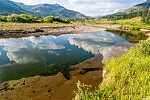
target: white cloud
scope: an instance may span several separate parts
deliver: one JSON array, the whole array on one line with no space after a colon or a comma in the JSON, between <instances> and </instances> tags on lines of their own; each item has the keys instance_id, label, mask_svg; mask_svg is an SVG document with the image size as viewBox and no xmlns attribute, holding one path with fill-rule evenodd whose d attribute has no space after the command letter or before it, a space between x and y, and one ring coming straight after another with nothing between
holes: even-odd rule
<instances>
[{"instance_id":1,"label":"white cloud","mask_svg":"<svg viewBox=\"0 0 150 100\"><path fill-rule=\"evenodd\" d=\"M44 61L45 59L42 55L40 51L41 50L48 50L50 54L51 52L52 54L55 53L55 54L57 53L52 51L63 49L65 49L65 46L61 45L63 44L58 44L53 41L54 39L55 41L55 35L54 37L50 37L42 36L38 38L33 37L17 39L1 39L0 42L0 46L4 46L4 50L7 52L7 56L10 61L15 61L17 63L22 63L33 62Z\"/></svg>"},{"instance_id":2,"label":"white cloud","mask_svg":"<svg viewBox=\"0 0 150 100\"><path fill-rule=\"evenodd\" d=\"M34 55L32 54L36 52L32 52L29 50L24 49L24 51L18 52L20 51L16 52L12 52L12 51L8 49L7 53L7 57L8 57L10 61L15 61L17 63L24 63L33 62L37 62L40 58L38 60L36 56L36 58L31 56L32 55Z\"/></svg>"},{"instance_id":3,"label":"white cloud","mask_svg":"<svg viewBox=\"0 0 150 100\"><path fill-rule=\"evenodd\" d=\"M138 3L146 1L144 0L14 0L12 1L22 2L29 5L44 3L48 3L53 4L57 3L64 6L65 7L72 10L78 11L84 14L91 16L100 16L113 13L118 11L121 10L126 9Z\"/></svg>"},{"instance_id":4,"label":"white cloud","mask_svg":"<svg viewBox=\"0 0 150 100\"><path fill-rule=\"evenodd\" d=\"M113 34L103 31L103 34L79 34L74 35L64 36L70 43L72 45L74 45L80 48L82 48L86 51L90 52L95 55L96 54L102 53L101 50L102 52L102 48L106 47L110 48L108 47L115 45L119 42L125 42L125 40Z\"/></svg>"},{"instance_id":5,"label":"white cloud","mask_svg":"<svg viewBox=\"0 0 150 100\"><path fill-rule=\"evenodd\" d=\"M43 3L49 3L54 4L58 2L55 0L12 0L18 2L22 2L28 5L38 4Z\"/></svg>"},{"instance_id":6,"label":"white cloud","mask_svg":"<svg viewBox=\"0 0 150 100\"><path fill-rule=\"evenodd\" d=\"M126 51L127 53L128 48L132 47L133 45L127 42L123 39L117 36L107 32L103 32L103 34L96 34L98 35L92 34L81 34L73 35L70 37L66 37L72 46L73 45L74 45L85 50L86 51L90 52L95 55L99 54L100 53L102 54L104 58L103 57L103 61L104 63L109 60L120 55L125 53Z\"/></svg>"},{"instance_id":7,"label":"white cloud","mask_svg":"<svg viewBox=\"0 0 150 100\"><path fill-rule=\"evenodd\" d=\"M0 39L0 46L4 47L4 51L6 51L7 58L11 61L13 61L17 63L40 62L47 62L47 57L44 56L46 55L50 55L50 54L58 56L61 58L62 55L66 55L66 53L74 54L73 53L72 48L68 48L64 42L60 42L59 39L59 38L63 38L64 40L69 42L72 45L76 46L85 50L86 51L90 52L94 55L101 53L104 57L104 59L109 59L109 58L114 56L114 54L116 55L117 53L122 51L122 52L126 51L126 49L128 42L121 38L120 37L108 32L104 31L102 31L101 34L99 33L74 34L62 35L58 37L54 36L42 36L37 38L35 37L31 37L16 39L11 39L13 38L7 39ZM118 43L123 43L126 45L118 45ZM65 49L69 50L66 52L65 53L66 50Z\"/></svg>"},{"instance_id":8,"label":"white cloud","mask_svg":"<svg viewBox=\"0 0 150 100\"><path fill-rule=\"evenodd\" d=\"M93 1L89 0L91 1L87 0L83 0L81 3L79 0L70 0L68 6L67 4L68 8L73 9L77 11L81 11L80 12L90 16L92 16L105 15L109 13L113 13L115 12L114 8L115 10L115 7L123 6L119 3L117 3L105 1L101 1L95 0Z\"/></svg>"}]
</instances>

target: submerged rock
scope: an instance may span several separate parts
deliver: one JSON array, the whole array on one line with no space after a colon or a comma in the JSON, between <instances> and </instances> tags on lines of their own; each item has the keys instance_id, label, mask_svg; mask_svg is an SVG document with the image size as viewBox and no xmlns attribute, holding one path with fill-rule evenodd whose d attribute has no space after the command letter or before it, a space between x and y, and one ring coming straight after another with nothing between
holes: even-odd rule
<instances>
[{"instance_id":1,"label":"submerged rock","mask_svg":"<svg viewBox=\"0 0 150 100\"><path fill-rule=\"evenodd\" d=\"M3 31L0 31L0 35L3 35L7 33Z\"/></svg>"}]
</instances>

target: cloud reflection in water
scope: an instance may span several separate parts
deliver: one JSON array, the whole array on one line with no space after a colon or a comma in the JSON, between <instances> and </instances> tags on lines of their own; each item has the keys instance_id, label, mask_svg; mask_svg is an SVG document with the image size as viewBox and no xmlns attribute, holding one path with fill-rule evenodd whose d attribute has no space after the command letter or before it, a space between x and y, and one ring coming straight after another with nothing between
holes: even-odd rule
<instances>
[{"instance_id":1,"label":"cloud reflection in water","mask_svg":"<svg viewBox=\"0 0 150 100\"><path fill-rule=\"evenodd\" d=\"M104 60L107 59L111 58L114 53L122 52L125 51L129 43L123 39L113 34L108 32L103 31L101 32L94 33L76 34L70 34L58 36L51 36L30 37L22 38L14 39L16 38L4 39L0 39L0 53L1 51L0 60L0 82L1 82L14 79L19 79L23 77L26 77L38 75L51 75L56 74L59 72L66 70L68 67L83 61L87 59L92 57L97 54L102 53L104 57Z\"/></svg>"}]
</instances>

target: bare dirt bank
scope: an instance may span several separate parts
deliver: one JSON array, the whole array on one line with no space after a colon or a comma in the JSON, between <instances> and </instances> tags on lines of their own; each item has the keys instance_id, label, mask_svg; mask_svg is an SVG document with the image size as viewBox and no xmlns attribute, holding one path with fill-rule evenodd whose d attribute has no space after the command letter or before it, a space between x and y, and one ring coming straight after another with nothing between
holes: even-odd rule
<instances>
[{"instance_id":1,"label":"bare dirt bank","mask_svg":"<svg viewBox=\"0 0 150 100\"><path fill-rule=\"evenodd\" d=\"M45 77L41 76L37 76L28 78L25 78L18 80L11 81L0 84L0 99L5 100L54 100L71 100L71 99L74 95L73 91L76 91L77 89L76 83L80 80L83 83L92 85L94 90L103 80L102 74L103 70L103 62L105 62L115 57L117 57L127 52L129 47L126 45L121 44L121 46L119 45L114 46L116 47L107 48L103 48L102 52L100 52L104 55L97 55L94 57L74 66L70 69L69 73L65 73L68 75L64 75L61 73L56 74L58 75ZM70 31L71 33L78 32L96 32L104 30L105 29L88 26L67 26L63 27L52 27L50 28L46 27L42 28L46 30L44 32L30 33L24 35L27 36L33 35L35 36L42 35L50 35L48 34L56 35L65 34ZM23 36L19 32L18 37L19 35ZM6 37L8 36L6 35L2 35Z\"/></svg>"},{"instance_id":2,"label":"bare dirt bank","mask_svg":"<svg viewBox=\"0 0 150 100\"><path fill-rule=\"evenodd\" d=\"M92 87L97 87L98 85L102 80L102 67L103 65L101 61L102 61L102 57L101 55L97 55L96 57L89 59L77 65L73 66L68 75L70 76L70 79L66 79L62 73L58 73L57 75L53 76L45 77L41 76L37 76L28 78L24 78L20 80L13 81L2 83L0 86L0 98L3 100L31 100L29 99L36 100L71 100L74 94L73 91L77 90L76 83L77 83L79 79L82 83L91 84L94 86Z\"/></svg>"},{"instance_id":3,"label":"bare dirt bank","mask_svg":"<svg viewBox=\"0 0 150 100\"><path fill-rule=\"evenodd\" d=\"M69 34L74 33L89 32L98 32L106 29L96 27L88 26L78 25L76 26L72 25L70 26L60 26L54 27L48 26L44 27L44 25L42 28L42 26L39 28L34 27L26 28L22 30L11 30L3 31L5 30L0 30L0 37L2 38L7 37L5 38L10 37L20 37L33 36L48 35L54 35Z\"/></svg>"},{"instance_id":4,"label":"bare dirt bank","mask_svg":"<svg viewBox=\"0 0 150 100\"><path fill-rule=\"evenodd\" d=\"M18 80L11 81L0 84L0 98L3 100L48 100L71 100L74 95L74 93L73 92L77 90L77 86L76 84L78 81L79 80L83 83L92 85L94 90L103 80L102 73L103 75L103 67L104 63L113 58L116 57L120 56L128 51L132 46L132 45L119 44L115 46L108 48L103 48L103 50L101 52L103 55L100 54L83 62L73 66L72 67L69 72L65 75L61 73L56 74L58 75L53 76L49 76L45 77L41 76L37 76L28 78L25 78Z\"/></svg>"}]
</instances>

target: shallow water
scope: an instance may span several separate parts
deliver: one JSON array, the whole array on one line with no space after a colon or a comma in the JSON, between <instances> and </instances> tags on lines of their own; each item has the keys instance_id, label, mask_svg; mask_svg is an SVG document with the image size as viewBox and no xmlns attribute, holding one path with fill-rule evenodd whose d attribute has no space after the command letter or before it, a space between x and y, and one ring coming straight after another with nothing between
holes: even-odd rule
<instances>
[{"instance_id":1,"label":"shallow water","mask_svg":"<svg viewBox=\"0 0 150 100\"><path fill-rule=\"evenodd\" d=\"M101 53L101 48L105 47L109 47L115 45L119 43L128 43L128 42L120 37L109 32L103 31L99 32L84 33L76 34L69 34L57 36L51 36L53 35L46 36L34 37L34 36L23 38L18 38L0 39L0 82L2 82L10 80L19 79L24 77L28 77L32 76L41 75L47 76L48 75L54 75L58 73L59 72L63 72L68 71L71 66L81 62L87 59L92 57L97 54Z\"/></svg>"}]
</instances>

